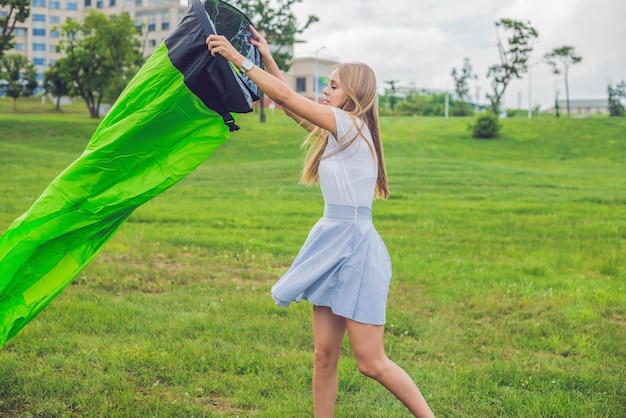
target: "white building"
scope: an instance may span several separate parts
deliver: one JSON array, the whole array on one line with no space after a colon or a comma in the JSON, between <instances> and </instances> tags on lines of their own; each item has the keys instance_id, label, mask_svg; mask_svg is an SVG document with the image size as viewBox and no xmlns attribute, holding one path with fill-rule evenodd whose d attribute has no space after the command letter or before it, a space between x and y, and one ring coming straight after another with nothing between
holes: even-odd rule
<instances>
[{"instance_id":1,"label":"white building","mask_svg":"<svg viewBox=\"0 0 626 418\"><path fill-rule=\"evenodd\" d=\"M295 91L306 97L319 102L323 99L322 91L328 82L328 77L339 61L333 58L312 57L293 58L291 66L285 77L288 83Z\"/></svg>"},{"instance_id":2,"label":"white building","mask_svg":"<svg viewBox=\"0 0 626 418\"><path fill-rule=\"evenodd\" d=\"M608 99L588 99L584 100L576 99L571 99L569 103L571 115L581 116L585 115L602 114L609 114L609 110ZM559 114L566 115L567 113L567 100L558 100ZM557 109L553 106L546 110L548 113L555 114Z\"/></svg>"},{"instance_id":3,"label":"white building","mask_svg":"<svg viewBox=\"0 0 626 418\"><path fill-rule=\"evenodd\" d=\"M43 74L61 55L55 51L60 38L60 31L54 28L60 26L68 19L82 21L90 8L109 15L115 15L123 13L128 13L142 34L142 52L144 56L149 56L166 36L176 27L186 12L188 6L180 4L179 0L32 0L29 18L23 23L17 22L14 30L15 40L15 48L4 53L21 53L27 56L35 66L40 83L43 79ZM0 8L0 14L7 14L7 8Z\"/></svg>"}]
</instances>

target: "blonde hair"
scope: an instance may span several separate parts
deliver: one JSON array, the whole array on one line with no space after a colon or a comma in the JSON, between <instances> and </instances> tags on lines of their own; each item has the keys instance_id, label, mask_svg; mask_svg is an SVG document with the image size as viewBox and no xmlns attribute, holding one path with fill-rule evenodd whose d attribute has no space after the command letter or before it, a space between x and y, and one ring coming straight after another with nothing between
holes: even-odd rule
<instances>
[{"instance_id":1,"label":"blonde hair","mask_svg":"<svg viewBox=\"0 0 626 418\"><path fill-rule=\"evenodd\" d=\"M354 118L359 117L365 124L371 133L374 147L373 153L375 154L378 165L378 175L375 192L376 197L386 199L389 194L382 142L380 132L377 105L376 82L374 72L368 65L361 63L343 63L336 67L338 75L342 82L342 87L346 95L345 101L339 108L348 113ZM328 141L329 132L319 127L313 130L303 143L303 147L308 147L305 158L304 166L301 178L301 182L305 184L319 183L318 168ZM333 152L333 154L341 151L349 146L362 135L359 125L353 120L358 131L358 135L343 144L339 149Z\"/></svg>"}]
</instances>

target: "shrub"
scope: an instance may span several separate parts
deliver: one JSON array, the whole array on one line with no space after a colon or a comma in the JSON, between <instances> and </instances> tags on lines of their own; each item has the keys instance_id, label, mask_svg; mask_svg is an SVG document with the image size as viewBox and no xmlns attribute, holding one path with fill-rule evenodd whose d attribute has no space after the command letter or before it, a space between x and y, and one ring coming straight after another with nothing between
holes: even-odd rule
<instances>
[{"instance_id":1,"label":"shrub","mask_svg":"<svg viewBox=\"0 0 626 418\"><path fill-rule=\"evenodd\" d=\"M468 130L472 131L472 136L475 138L484 138L482 139L494 138L498 136L501 125L498 116L492 112L485 112L476 117L473 124L468 125Z\"/></svg>"}]
</instances>

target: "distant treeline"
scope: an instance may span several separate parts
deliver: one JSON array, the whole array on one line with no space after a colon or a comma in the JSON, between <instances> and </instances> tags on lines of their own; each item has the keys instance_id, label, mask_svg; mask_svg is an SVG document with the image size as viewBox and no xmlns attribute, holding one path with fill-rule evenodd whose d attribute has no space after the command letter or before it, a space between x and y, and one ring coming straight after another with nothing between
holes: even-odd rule
<instances>
[{"instance_id":1,"label":"distant treeline","mask_svg":"<svg viewBox=\"0 0 626 418\"><path fill-rule=\"evenodd\" d=\"M379 97L379 107L381 115L394 115L405 116L409 115L426 116L446 116L446 93L438 93L425 90L419 90L413 89L402 95L393 95L388 93ZM485 109L479 105L476 110L476 104L454 99L452 95L448 93L448 116L470 116L474 115L475 111Z\"/></svg>"}]
</instances>

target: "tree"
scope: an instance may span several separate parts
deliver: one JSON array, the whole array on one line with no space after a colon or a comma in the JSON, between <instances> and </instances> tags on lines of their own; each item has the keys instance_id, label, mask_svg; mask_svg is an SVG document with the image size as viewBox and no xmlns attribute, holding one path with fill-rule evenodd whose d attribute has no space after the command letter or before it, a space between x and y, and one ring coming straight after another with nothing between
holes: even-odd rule
<instances>
[{"instance_id":1,"label":"tree","mask_svg":"<svg viewBox=\"0 0 626 418\"><path fill-rule=\"evenodd\" d=\"M562 74L564 77L566 92L567 114L570 115L569 85L568 78L569 67L582 61L582 57L576 55L574 46L563 46L561 47L555 48L550 52L545 54L543 58L546 63L552 67L553 73L557 75Z\"/></svg>"},{"instance_id":2,"label":"tree","mask_svg":"<svg viewBox=\"0 0 626 418\"><path fill-rule=\"evenodd\" d=\"M477 79L477 75L473 74L473 68L470 59L466 57L463 61L463 68L459 71L455 68L452 69L451 75L455 82L455 91L458 97L462 100L468 99L469 93L469 89L468 80L473 79Z\"/></svg>"},{"instance_id":3,"label":"tree","mask_svg":"<svg viewBox=\"0 0 626 418\"><path fill-rule=\"evenodd\" d=\"M608 98L609 112L610 116L625 116L625 109L620 99L626 98L626 82L624 80L614 86L610 82L608 85Z\"/></svg>"},{"instance_id":4,"label":"tree","mask_svg":"<svg viewBox=\"0 0 626 418\"><path fill-rule=\"evenodd\" d=\"M525 23L523 22L504 18L495 23L498 30L497 46L501 63L490 66L487 77L492 79L491 85L493 90L493 94L487 94L487 97L490 101L492 111L496 114L500 113L501 102L507 87L512 80L521 78L521 75L527 71L527 63L533 48L531 41L539 36L537 30L530 26L530 22ZM507 41L507 47L502 43L499 28L511 33Z\"/></svg>"},{"instance_id":5,"label":"tree","mask_svg":"<svg viewBox=\"0 0 626 418\"><path fill-rule=\"evenodd\" d=\"M477 79L477 75L473 74L473 68L470 59L466 57L463 61L463 66L460 71L453 67L451 74L455 83L455 91L460 101L456 107L455 111L457 116L463 116L472 114L469 103L471 101L471 97L469 93L470 89L468 84L468 80Z\"/></svg>"},{"instance_id":6,"label":"tree","mask_svg":"<svg viewBox=\"0 0 626 418\"><path fill-rule=\"evenodd\" d=\"M17 22L24 23L30 14L30 0L0 0L0 10L6 11L6 16L0 14L0 60L3 56L5 51L14 47L14 29Z\"/></svg>"},{"instance_id":7,"label":"tree","mask_svg":"<svg viewBox=\"0 0 626 418\"><path fill-rule=\"evenodd\" d=\"M19 97L27 97L32 95L34 91L38 86L37 75L34 65L24 55L18 54L10 54L4 56L0 62L0 80L4 80L4 84L3 89L6 94L14 100L14 109L17 109L17 101Z\"/></svg>"},{"instance_id":8,"label":"tree","mask_svg":"<svg viewBox=\"0 0 626 418\"><path fill-rule=\"evenodd\" d=\"M501 124L499 122L499 116L492 112L488 111L479 115L475 118L474 122L468 125L468 131L469 129L472 133L473 138L486 139L496 138L499 134L501 128Z\"/></svg>"},{"instance_id":9,"label":"tree","mask_svg":"<svg viewBox=\"0 0 626 418\"><path fill-rule=\"evenodd\" d=\"M279 67L284 71L288 71L292 57L292 46L298 41L296 37L314 23L320 20L316 15L309 15L305 24L299 27L296 17L291 10L293 4L302 2L302 0L238 0L232 3L237 6L254 24L256 29L261 33L273 48L272 52L275 60ZM260 96L260 121L265 123L264 102L263 94L261 91Z\"/></svg>"},{"instance_id":10,"label":"tree","mask_svg":"<svg viewBox=\"0 0 626 418\"><path fill-rule=\"evenodd\" d=\"M557 94L555 98L555 103L554 107L555 111L555 117L558 118L560 117L560 108L558 100L558 91Z\"/></svg>"},{"instance_id":11,"label":"tree","mask_svg":"<svg viewBox=\"0 0 626 418\"><path fill-rule=\"evenodd\" d=\"M401 97L396 97L395 106L393 110L393 114L403 116L403 115L436 116L445 116L446 112L446 93L440 93L432 92L424 89L418 90L415 86L411 86ZM456 116L465 116L469 114L469 108L466 103L457 100L449 101L449 114ZM388 88L386 94L380 98L381 111L385 111L388 109L381 107L390 101L389 90Z\"/></svg>"},{"instance_id":12,"label":"tree","mask_svg":"<svg viewBox=\"0 0 626 418\"><path fill-rule=\"evenodd\" d=\"M82 23L71 19L67 20L61 27L62 39L57 47L59 52L63 52L66 56L56 61L54 66L60 77L67 81L70 95L79 95L85 102L92 118L98 118L100 106L104 99L114 101L132 76L139 67L141 60L139 50L138 33L132 20L127 14L110 16L91 10Z\"/></svg>"},{"instance_id":13,"label":"tree","mask_svg":"<svg viewBox=\"0 0 626 418\"><path fill-rule=\"evenodd\" d=\"M385 89L385 96L387 96L389 105L392 112L394 111L398 98L396 95L396 86L397 80L385 80L384 82L389 85L389 86L390 87Z\"/></svg>"},{"instance_id":14,"label":"tree","mask_svg":"<svg viewBox=\"0 0 626 418\"><path fill-rule=\"evenodd\" d=\"M60 109L60 100L62 96L69 94L69 85L67 81L60 73L58 67L53 66L44 73L44 81L43 85L46 94L51 94L56 97L56 110L59 111Z\"/></svg>"}]
</instances>

